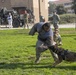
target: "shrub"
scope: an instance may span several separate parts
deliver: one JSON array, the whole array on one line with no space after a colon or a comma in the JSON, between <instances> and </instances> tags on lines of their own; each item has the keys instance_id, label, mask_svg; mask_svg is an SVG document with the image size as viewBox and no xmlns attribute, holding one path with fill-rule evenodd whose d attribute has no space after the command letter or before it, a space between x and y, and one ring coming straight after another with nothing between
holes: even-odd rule
<instances>
[{"instance_id":1,"label":"shrub","mask_svg":"<svg viewBox=\"0 0 76 75\"><path fill-rule=\"evenodd\" d=\"M64 15L60 15L60 21L61 25L63 23L74 23L76 18L75 14L62 14Z\"/></svg>"},{"instance_id":2,"label":"shrub","mask_svg":"<svg viewBox=\"0 0 76 75\"><path fill-rule=\"evenodd\" d=\"M74 14L62 14L64 15L60 15L60 19L59 23L61 24L70 23L74 23L76 18L76 15ZM49 21L53 21L51 19L51 17L49 17ZM51 22L51 23L52 23L53 22Z\"/></svg>"}]
</instances>

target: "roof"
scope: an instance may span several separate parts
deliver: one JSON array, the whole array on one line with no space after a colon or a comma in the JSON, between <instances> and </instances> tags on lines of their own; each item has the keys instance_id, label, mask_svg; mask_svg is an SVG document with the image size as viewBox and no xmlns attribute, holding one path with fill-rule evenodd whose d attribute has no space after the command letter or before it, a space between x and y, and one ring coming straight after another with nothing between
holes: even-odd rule
<instances>
[{"instance_id":1,"label":"roof","mask_svg":"<svg viewBox=\"0 0 76 75\"><path fill-rule=\"evenodd\" d=\"M71 0L58 0L53 2L57 5L59 4L70 3L73 1Z\"/></svg>"}]
</instances>

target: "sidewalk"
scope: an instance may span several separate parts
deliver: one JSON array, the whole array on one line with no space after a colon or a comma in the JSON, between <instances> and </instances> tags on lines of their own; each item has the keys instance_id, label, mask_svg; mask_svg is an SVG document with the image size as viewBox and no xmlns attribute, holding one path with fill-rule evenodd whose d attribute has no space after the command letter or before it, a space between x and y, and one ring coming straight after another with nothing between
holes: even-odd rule
<instances>
[{"instance_id":1,"label":"sidewalk","mask_svg":"<svg viewBox=\"0 0 76 75\"><path fill-rule=\"evenodd\" d=\"M9 28L9 25L0 25L0 30L4 30L11 29L24 29L24 27L20 27L14 28ZM29 28L30 30L32 28L33 24L29 24ZM28 28L25 27L25 29L29 29Z\"/></svg>"},{"instance_id":2,"label":"sidewalk","mask_svg":"<svg viewBox=\"0 0 76 75\"><path fill-rule=\"evenodd\" d=\"M75 28L76 26L76 24L74 23L70 23L68 24L59 24L59 28ZM53 28L53 25L50 26Z\"/></svg>"},{"instance_id":3,"label":"sidewalk","mask_svg":"<svg viewBox=\"0 0 76 75\"><path fill-rule=\"evenodd\" d=\"M67 24L61 24L60 23L59 28L75 28L76 26L76 24L74 23L71 23Z\"/></svg>"},{"instance_id":4,"label":"sidewalk","mask_svg":"<svg viewBox=\"0 0 76 75\"><path fill-rule=\"evenodd\" d=\"M76 28L76 24L74 23L71 23L67 24L59 24L59 28ZM9 28L8 24L7 26L5 25L0 25L0 30L2 30L6 29L4 30L9 29L23 29L23 27L13 28ZM30 25L29 24L29 29L31 29L33 25L34 24ZM53 25L51 25L51 28L53 28ZM26 29L27 29L27 28L26 27Z\"/></svg>"}]
</instances>

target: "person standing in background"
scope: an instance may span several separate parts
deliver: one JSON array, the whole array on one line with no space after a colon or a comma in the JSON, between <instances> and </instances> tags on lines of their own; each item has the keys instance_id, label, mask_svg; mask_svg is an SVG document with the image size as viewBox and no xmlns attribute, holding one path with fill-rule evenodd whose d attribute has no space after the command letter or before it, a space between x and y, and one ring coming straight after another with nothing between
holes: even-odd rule
<instances>
[{"instance_id":1,"label":"person standing in background","mask_svg":"<svg viewBox=\"0 0 76 75\"><path fill-rule=\"evenodd\" d=\"M44 22L45 20L44 16L40 15L40 22Z\"/></svg>"},{"instance_id":2,"label":"person standing in background","mask_svg":"<svg viewBox=\"0 0 76 75\"><path fill-rule=\"evenodd\" d=\"M7 18L9 26L9 28L12 28L12 23L13 19L12 18L12 14L10 12Z\"/></svg>"},{"instance_id":3,"label":"person standing in background","mask_svg":"<svg viewBox=\"0 0 76 75\"><path fill-rule=\"evenodd\" d=\"M55 41L57 45L62 45L62 43L61 36L59 32L59 26L58 25L60 18L59 16L56 12L55 10L53 13L52 20L53 20L54 32L54 41Z\"/></svg>"},{"instance_id":4,"label":"person standing in background","mask_svg":"<svg viewBox=\"0 0 76 75\"><path fill-rule=\"evenodd\" d=\"M24 20L25 24L24 22L24 28L28 29L27 28L29 29L29 14L26 10L24 16Z\"/></svg>"},{"instance_id":5,"label":"person standing in background","mask_svg":"<svg viewBox=\"0 0 76 75\"><path fill-rule=\"evenodd\" d=\"M58 14L57 14L55 10L53 13L52 19L53 21L54 30L59 29L58 23L59 23L60 18Z\"/></svg>"}]
</instances>

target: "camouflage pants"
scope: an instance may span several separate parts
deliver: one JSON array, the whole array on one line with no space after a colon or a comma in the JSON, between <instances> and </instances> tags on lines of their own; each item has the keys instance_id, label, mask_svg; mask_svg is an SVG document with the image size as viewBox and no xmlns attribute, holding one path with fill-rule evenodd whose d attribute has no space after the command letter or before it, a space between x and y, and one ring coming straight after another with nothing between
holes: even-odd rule
<instances>
[{"instance_id":1,"label":"camouflage pants","mask_svg":"<svg viewBox=\"0 0 76 75\"><path fill-rule=\"evenodd\" d=\"M39 40L38 40L36 44L36 58L35 63L39 63L40 57L42 52L46 51L48 48L48 46L43 42ZM55 62L58 58L57 54L53 53L51 49L50 51L54 59Z\"/></svg>"},{"instance_id":2,"label":"camouflage pants","mask_svg":"<svg viewBox=\"0 0 76 75\"><path fill-rule=\"evenodd\" d=\"M54 29L58 29L59 28L58 23L53 23Z\"/></svg>"}]
</instances>

